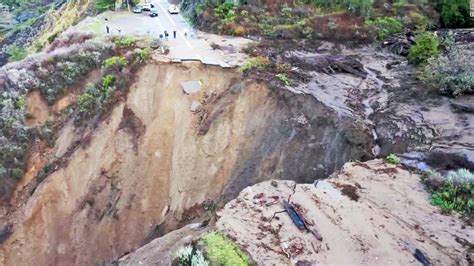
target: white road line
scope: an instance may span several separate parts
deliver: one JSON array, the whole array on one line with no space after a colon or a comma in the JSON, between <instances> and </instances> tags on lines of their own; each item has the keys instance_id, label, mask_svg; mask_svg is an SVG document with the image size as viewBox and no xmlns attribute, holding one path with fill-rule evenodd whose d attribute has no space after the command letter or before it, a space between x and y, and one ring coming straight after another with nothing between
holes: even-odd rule
<instances>
[{"instance_id":1,"label":"white road line","mask_svg":"<svg viewBox=\"0 0 474 266\"><path fill-rule=\"evenodd\" d=\"M181 35L181 36L185 42L185 43L190 49L194 50L196 54L198 59L201 61L203 61L203 60L199 53L195 51L196 49L191 45L182 32L178 31L179 35ZM171 23L174 27L178 28L178 27L174 21L173 21L171 17L168 13L166 9L158 2L157 3L157 4L161 9Z\"/></svg>"},{"instance_id":2,"label":"white road line","mask_svg":"<svg viewBox=\"0 0 474 266\"><path fill-rule=\"evenodd\" d=\"M160 3L157 3L162 10L163 12L169 20L174 27L178 27L177 26L172 19L168 13L167 10L166 11Z\"/></svg>"}]
</instances>

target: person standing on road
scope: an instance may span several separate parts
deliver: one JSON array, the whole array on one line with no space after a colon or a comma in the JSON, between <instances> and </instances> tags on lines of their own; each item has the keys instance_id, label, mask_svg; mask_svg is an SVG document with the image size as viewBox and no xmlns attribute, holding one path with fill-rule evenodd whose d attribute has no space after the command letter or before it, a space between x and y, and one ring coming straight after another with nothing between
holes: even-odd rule
<instances>
[{"instance_id":1,"label":"person standing on road","mask_svg":"<svg viewBox=\"0 0 474 266\"><path fill-rule=\"evenodd\" d=\"M168 39L169 34L168 33L166 30L164 31L165 39Z\"/></svg>"},{"instance_id":2,"label":"person standing on road","mask_svg":"<svg viewBox=\"0 0 474 266\"><path fill-rule=\"evenodd\" d=\"M108 25L106 25L106 31L108 35L110 31L110 30Z\"/></svg>"},{"instance_id":3,"label":"person standing on road","mask_svg":"<svg viewBox=\"0 0 474 266\"><path fill-rule=\"evenodd\" d=\"M176 39L176 35L177 33L175 29L173 32L174 39Z\"/></svg>"}]
</instances>

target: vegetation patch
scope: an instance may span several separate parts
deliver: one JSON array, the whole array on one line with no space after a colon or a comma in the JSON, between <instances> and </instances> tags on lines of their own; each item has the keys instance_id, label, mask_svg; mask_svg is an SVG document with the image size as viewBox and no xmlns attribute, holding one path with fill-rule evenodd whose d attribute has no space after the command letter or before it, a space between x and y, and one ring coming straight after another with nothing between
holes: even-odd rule
<instances>
[{"instance_id":1,"label":"vegetation patch","mask_svg":"<svg viewBox=\"0 0 474 266\"><path fill-rule=\"evenodd\" d=\"M257 57L255 57L247 59L239 68L239 71L244 72L246 72L253 69L263 69L269 66L270 66L271 63L269 59L265 57L259 56Z\"/></svg>"},{"instance_id":2,"label":"vegetation patch","mask_svg":"<svg viewBox=\"0 0 474 266\"><path fill-rule=\"evenodd\" d=\"M460 95L474 92L474 62L471 60L472 56L470 55L471 51L474 47L473 45L461 48L452 43L447 45L446 53L439 56L428 59L428 62L422 72L422 80L431 87L438 89L441 94L455 97Z\"/></svg>"},{"instance_id":3,"label":"vegetation patch","mask_svg":"<svg viewBox=\"0 0 474 266\"><path fill-rule=\"evenodd\" d=\"M96 51L92 51L84 49L79 49L78 51L67 55L54 57L48 60L43 66L38 69L38 75L41 81L38 86L38 88L49 104L53 104L57 100L59 96L63 95L65 89L68 85L72 85L92 70L100 67L102 62L103 58L107 53L103 53Z\"/></svg>"},{"instance_id":4,"label":"vegetation patch","mask_svg":"<svg viewBox=\"0 0 474 266\"><path fill-rule=\"evenodd\" d=\"M206 257L212 264L217 265L232 266L237 265L250 265L250 260L248 256L236 245L227 237L223 234L219 232L214 231L209 233L205 235L201 238L201 243L204 248L205 253Z\"/></svg>"},{"instance_id":5,"label":"vegetation patch","mask_svg":"<svg viewBox=\"0 0 474 266\"><path fill-rule=\"evenodd\" d=\"M135 44L138 40L136 38L127 36L120 36L122 37L117 37L113 39L113 41L118 47L122 48L127 47L129 48L135 45Z\"/></svg>"},{"instance_id":6,"label":"vegetation patch","mask_svg":"<svg viewBox=\"0 0 474 266\"><path fill-rule=\"evenodd\" d=\"M291 83L291 79L288 76L288 75L284 73L280 73L276 75L277 78L285 84L285 86L290 86L292 82Z\"/></svg>"},{"instance_id":7,"label":"vegetation patch","mask_svg":"<svg viewBox=\"0 0 474 266\"><path fill-rule=\"evenodd\" d=\"M474 27L474 19L470 15L470 0L440 0L438 8L440 13L442 25L446 27Z\"/></svg>"},{"instance_id":8,"label":"vegetation patch","mask_svg":"<svg viewBox=\"0 0 474 266\"><path fill-rule=\"evenodd\" d=\"M95 7L99 12L103 12L109 10L113 10L115 7L116 1L114 0L95 0Z\"/></svg>"},{"instance_id":9,"label":"vegetation patch","mask_svg":"<svg viewBox=\"0 0 474 266\"><path fill-rule=\"evenodd\" d=\"M104 67L108 68L115 67L124 67L128 65L128 60L123 57L119 56L114 56L109 58L104 61Z\"/></svg>"},{"instance_id":10,"label":"vegetation patch","mask_svg":"<svg viewBox=\"0 0 474 266\"><path fill-rule=\"evenodd\" d=\"M92 115L105 104L110 100L112 96L116 89L115 84L116 78L112 75L108 75L102 78L101 82L95 85L88 85L84 93L78 99L78 104L80 112L88 116Z\"/></svg>"},{"instance_id":11,"label":"vegetation patch","mask_svg":"<svg viewBox=\"0 0 474 266\"><path fill-rule=\"evenodd\" d=\"M18 61L22 60L27 57L28 53L24 47L16 45L11 45L8 50L9 58L8 58L10 62Z\"/></svg>"},{"instance_id":12,"label":"vegetation patch","mask_svg":"<svg viewBox=\"0 0 474 266\"><path fill-rule=\"evenodd\" d=\"M401 33L403 30L403 25L401 21L395 18L391 17L381 17L383 18L378 18L374 20L370 20L366 22L366 26L372 28L376 31L377 35L378 40L383 40L391 35Z\"/></svg>"},{"instance_id":13,"label":"vegetation patch","mask_svg":"<svg viewBox=\"0 0 474 266\"><path fill-rule=\"evenodd\" d=\"M143 63L149 60L149 59L151 55L151 49L149 48L144 48L142 49L138 48L134 50L134 51L137 56L136 61L136 63Z\"/></svg>"},{"instance_id":14,"label":"vegetation patch","mask_svg":"<svg viewBox=\"0 0 474 266\"><path fill-rule=\"evenodd\" d=\"M416 64L420 64L425 63L431 58L438 56L440 53L440 43L437 37L432 33L428 32L424 32L416 35L416 44L412 45L409 50L408 59L411 63Z\"/></svg>"},{"instance_id":15,"label":"vegetation patch","mask_svg":"<svg viewBox=\"0 0 474 266\"><path fill-rule=\"evenodd\" d=\"M389 154L386 158L386 161L391 164L398 165L399 165L401 161L399 157L397 155L393 154Z\"/></svg>"},{"instance_id":16,"label":"vegetation patch","mask_svg":"<svg viewBox=\"0 0 474 266\"><path fill-rule=\"evenodd\" d=\"M466 169L460 169L448 172L447 176L443 177L438 173L431 171L425 179L425 182L432 191L431 203L436 206L437 206L446 211L456 211L465 214L470 215L474 214L474 174Z\"/></svg>"}]
</instances>

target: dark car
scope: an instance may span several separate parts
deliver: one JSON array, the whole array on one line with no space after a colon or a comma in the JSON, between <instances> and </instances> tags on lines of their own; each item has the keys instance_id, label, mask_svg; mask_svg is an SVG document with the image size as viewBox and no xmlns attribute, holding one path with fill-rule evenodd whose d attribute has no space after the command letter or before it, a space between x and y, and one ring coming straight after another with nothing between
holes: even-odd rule
<instances>
[{"instance_id":1,"label":"dark car","mask_svg":"<svg viewBox=\"0 0 474 266\"><path fill-rule=\"evenodd\" d=\"M158 9L156 8L151 8L149 12L150 17L157 17L158 15Z\"/></svg>"}]
</instances>

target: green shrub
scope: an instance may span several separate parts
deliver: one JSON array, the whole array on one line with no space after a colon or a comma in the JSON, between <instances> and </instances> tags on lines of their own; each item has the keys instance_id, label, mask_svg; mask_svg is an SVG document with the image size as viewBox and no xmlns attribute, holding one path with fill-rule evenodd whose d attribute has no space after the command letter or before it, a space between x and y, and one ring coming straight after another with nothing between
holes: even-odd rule
<instances>
[{"instance_id":1,"label":"green shrub","mask_svg":"<svg viewBox=\"0 0 474 266\"><path fill-rule=\"evenodd\" d=\"M291 19L292 17L292 15L293 9L286 4L284 4L281 9L280 12L282 17L287 19Z\"/></svg>"},{"instance_id":2,"label":"green shrub","mask_svg":"<svg viewBox=\"0 0 474 266\"><path fill-rule=\"evenodd\" d=\"M23 46L13 45L12 44L8 50L8 54L9 56L8 58L10 62L18 61L22 60L28 56L28 54L26 50Z\"/></svg>"},{"instance_id":3,"label":"green shrub","mask_svg":"<svg viewBox=\"0 0 474 266\"><path fill-rule=\"evenodd\" d=\"M279 74L277 74L276 77L286 85L284 86L289 86L291 85L291 81L287 74L281 73Z\"/></svg>"},{"instance_id":4,"label":"green shrub","mask_svg":"<svg viewBox=\"0 0 474 266\"><path fill-rule=\"evenodd\" d=\"M336 10L339 9L346 9L357 14L367 18L372 12L373 8L374 0L334 0L330 1L326 0L312 0L312 3L320 7L322 7Z\"/></svg>"},{"instance_id":5,"label":"green shrub","mask_svg":"<svg viewBox=\"0 0 474 266\"><path fill-rule=\"evenodd\" d=\"M21 110L25 108L26 106L26 96L24 95L22 95L18 97L15 100L14 105L16 109L20 109Z\"/></svg>"},{"instance_id":6,"label":"green shrub","mask_svg":"<svg viewBox=\"0 0 474 266\"><path fill-rule=\"evenodd\" d=\"M214 15L222 20L226 23L234 22L236 18L236 8L237 8L233 3L229 2L225 2L221 4L214 8Z\"/></svg>"},{"instance_id":7,"label":"green shrub","mask_svg":"<svg viewBox=\"0 0 474 266\"><path fill-rule=\"evenodd\" d=\"M135 50L137 56L136 61L136 62L141 63L145 62L149 59L151 54L151 50L148 48L144 48L146 49L139 49Z\"/></svg>"},{"instance_id":8,"label":"green shrub","mask_svg":"<svg viewBox=\"0 0 474 266\"><path fill-rule=\"evenodd\" d=\"M98 104L96 97L95 98L92 94L86 93L84 93L78 97L78 104L80 112L85 113L89 115L92 115L96 108Z\"/></svg>"},{"instance_id":9,"label":"green shrub","mask_svg":"<svg viewBox=\"0 0 474 266\"><path fill-rule=\"evenodd\" d=\"M455 97L464 94L474 92L474 62L470 53L470 49L464 48L462 49L453 45L452 45L445 54L429 59L422 72L421 77L424 82L431 87L438 89L440 93Z\"/></svg>"},{"instance_id":10,"label":"green shrub","mask_svg":"<svg viewBox=\"0 0 474 266\"><path fill-rule=\"evenodd\" d=\"M223 234L219 232L210 232L201 238L201 242L204 247L205 252L206 256L212 264L218 265L229 266L239 265L240 266L246 265L250 265L250 260L246 254L228 238Z\"/></svg>"},{"instance_id":11,"label":"green shrub","mask_svg":"<svg viewBox=\"0 0 474 266\"><path fill-rule=\"evenodd\" d=\"M474 27L474 19L470 17L470 0L440 0L438 8L440 13L442 25L446 27Z\"/></svg>"},{"instance_id":12,"label":"green shrub","mask_svg":"<svg viewBox=\"0 0 474 266\"><path fill-rule=\"evenodd\" d=\"M12 177L16 179L17 180L21 180L21 179L23 176L24 172L23 170L18 168L14 168L12 171Z\"/></svg>"},{"instance_id":13,"label":"green shrub","mask_svg":"<svg viewBox=\"0 0 474 266\"><path fill-rule=\"evenodd\" d=\"M127 36L122 36L114 39L114 43L119 47L131 47L138 41L136 38Z\"/></svg>"},{"instance_id":14,"label":"green shrub","mask_svg":"<svg viewBox=\"0 0 474 266\"><path fill-rule=\"evenodd\" d=\"M378 18L374 20L371 20L366 22L366 26L367 26L374 29L377 33L377 37L380 41L391 35L402 32L403 30L403 26L401 22L397 19L392 17L384 17L382 18Z\"/></svg>"},{"instance_id":15,"label":"green shrub","mask_svg":"<svg viewBox=\"0 0 474 266\"><path fill-rule=\"evenodd\" d=\"M444 185L437 189L432 195L431 203L435 205L445 210L452 210L468 214L474 214L474 175L468 169L459 169L456 171L450 171L447 176L447 179Z\"/></svg>"},{"instance_id":16,"label":"green shrub","mask_svg":"<svg viewBox=\"0 0 474 266\"><path fill-rule=\"evenodd\" d=\"M408 58L411 63L415 64L419 64L427 62L431 58L436 56L440 54L439 48L440 44L438 38L432 33L428 32L424 32L416 35L416 44L410 47Z\"/></svg>"},{"instance_id":17,"label":"green shrub","mask_svg":"<svg viewBox=\"0 0 474 266\"><path fill-rule=\"evenodd\" d=\"M95 8L100 12L106 11L109 10L113 10L115 7L116 0L95 0Z\"/></svg>"},{"instance_id":18,"label":"green shrub","mask_svg":"<svg viewBox=\"0 0 474 266\"><path fill-rule=\"evenodd\" d=\"M259 56L260 57L255 57L247 59L243 64L243 65L239 67L239 71L244 72L246 72L250 70L255 68L262 69L268 67L270 64L271 63L268 58Z\"/></svg>"},{"instance_id":19,"label":"green shrub","mask_svg":"<svg viewBox=\"0 0 474 266\"><path fill-rule=\"evenodd\" d=\"M107 68L118 66L119 67L124 67L128 65L128 60L123 57L119 56L114 56L109 58L104 61L104 66Z\"/></svg>"},{"instance_id":20,"label":"green shrub","mask_svg":"<svg viewBox=\"0 0 474 266\"><path fill-rule=\"evenodd\" d=\"M406 24L408 24L413 27L418 31L424 31L428 29L431 25L430 26L431 23L429 19L424 15L418 12L414 11L410 11L408 14Z\"/></svg>"},{"instance_id":21,"label":"green shrub","mask_svg":"<svg viewBox=\"0 0 474 266\"><path fill-rule=\"evenodd\" d=\"M386 161L391 164L398 165L399 165L401 161L399 157L394 154L390 154L386 157Z\"/></svg>"},{"instance_id":22,"label":"green shrub","mask_svg":"<svg viewBox=\"0 0 474 266\"><path fill-rule=\"evenodd\" d=\"M108 75L103 77L100 83L95 85L88 85L84 93L78 97L78 104L80 112L90 116L95 112L101 109L103 105L109 101L113 95L115 91L115 85L116 79L114 75Z\"/></svg>"}]
</instances>

